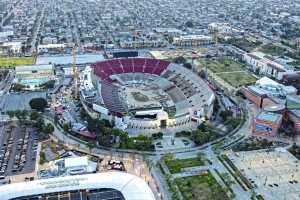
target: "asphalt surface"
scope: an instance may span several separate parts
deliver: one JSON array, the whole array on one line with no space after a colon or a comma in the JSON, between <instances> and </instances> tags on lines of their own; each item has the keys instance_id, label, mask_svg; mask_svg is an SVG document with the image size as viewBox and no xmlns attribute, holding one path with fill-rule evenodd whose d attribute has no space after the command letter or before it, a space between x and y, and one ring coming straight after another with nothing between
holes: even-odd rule
<instances>
[{"instance_id":1,"label":"asphalt surface","mask_svg":"<svg viewBox=\"0 0 300 200\"><path fill-rule=\"evenodd\" d=\"M21 93L13 93L7 94L2 97L3 98L2 103L0 100L0 110L6 112L4 111L19 110L30 110L30 106L29 103L31 99L36 98L43 97L41 98L46 98L46 93L44 92L23 92Z\"/></svg>"},{"instance_id":2,"label":"asphalt surface","mask_svg":"<svg viewBox=\"0 0 300 200\"><path fill-rule=\"evenodd\" d=\"M33 138L37 138L37 133L31 128L26 128L18 126L17 127L13 127L11 132L5 131L5 129L9 130L9 125L5 125L0 128L0 154L5 155L4 151L9 153L6 160L4 156L0 163L1 165L0 171L2 171L7 176L29 173L33 172L35 168L36 152L32 147L36 144L37 146L37 139L35 142ZM25 156L26 160L22 169L20 168L14 170L14 166L16 163L21 161L14 161L17 156L18 160L20 159L21 155ZM26 147L24 140L26 132L28 135L28 142ZM11 142L8 142L10 138ZM24 151L22 150L24 146ZM6 164L6 168L4 167Z\"/></svg>"}]
</instances>

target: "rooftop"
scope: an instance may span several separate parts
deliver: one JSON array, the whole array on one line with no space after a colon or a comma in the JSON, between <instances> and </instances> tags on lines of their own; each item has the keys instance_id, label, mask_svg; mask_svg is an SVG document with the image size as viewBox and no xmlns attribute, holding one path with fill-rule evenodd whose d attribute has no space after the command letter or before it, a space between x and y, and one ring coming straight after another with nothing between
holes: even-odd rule
<instances>
[{"instance_id":1,"label":"rooftop","mask_svg":"<svg viewBox=\"0 0 300 200\"><path fill-rule=\"evenodd\" d=\"M84 166L88 166L88 157L84 156L86 157L75 157L65 158L65 167L71 167Z\"/></svg>"},{"instance_id":2,"label":"rooftop","mask_svg":"<svg viewBox=\"0 0 300 200\"><path fill-rule=\"evenodd\" d=\"M268 121L275 123L277 123L282 117L282 115L270 112L266 112L264 111L262 112L257 115L257 119L261 120Z\"/></svg>"},{"instance_id":3,"label":"rooftop","mask_svg":"<svg viewBox=\"0 0 300 200\"><path fill-rule=\"evenodd\" d=\"M16 70L17 72L20 71L25 71L40 70L52 70L53 68L53 66L51 65L31 65L29 66L16 66Z\"/></svg>"}]
</instances>

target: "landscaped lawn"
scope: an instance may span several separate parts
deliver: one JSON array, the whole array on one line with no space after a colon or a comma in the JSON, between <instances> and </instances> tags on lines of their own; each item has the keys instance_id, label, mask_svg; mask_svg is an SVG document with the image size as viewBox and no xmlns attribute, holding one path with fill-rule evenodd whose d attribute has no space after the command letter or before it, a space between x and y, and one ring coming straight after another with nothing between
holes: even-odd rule
<instances>
[{"instance_id":1,"label":"landscaped lawn","mask_svg":"<svg viewBox=\"0 0 300 200\"><path fill-rule=\"evenodd\" d=\"M257 79L252 75L247 72L232 72L230 73L226 73L218 74L219 77L223 79L223 80L231 85L236 88L237 88L244 85L251 84L255 83Z\"/></svg>"},{"instance_id":2,"label":"landscaped lawn","mask_svg":"<svg viewBox=\"0 0 300 200\"><path fill-rule=\"evenodd\" d=\"M243 64L238 62L231 59L223 58L219 58L221 59L200 59L198 60L201 65L200 67L203 68L207 67L210 70L215 73L227 72L240 71L244 71L246 68L247 67Z\"/></svg>"},{"instance_id":3,"label":"landscaped lawn","mask_svg":"<svg viewBox=\"0 0 300 200\"><path fill-rule=\"evenodd\" d=\"M30 65L34 64L32 62L32 57L1 57L0 60L0 67L13 67L21 65Z\"/></svg>"},{"instance_id":4,"label":"landscaped lawn","mask_svg":"<svg viewBox=\"0 0 300 200\"><path fill-rule=\"evenodd\" d=\"M267 45L263 45L260 49L260 51L261 51L266 54L269 54L275 56L282 56L284 55L286 50L283 48L275 46L271 44L265 44Z\"/></svg>"},{"instance_id":5,"label":"landscaped lawn","mask_svg":"<svg viewBox=\"0 0 300 200\"><path fill-rule=\"evenodd\" d=\"M242 49L245 51L249 52L254 50L254 49L258 47L263 43L259 41L253 41L246 39L248 38L235 39L237 38L233 39L232 39L228 41L229 43Z\"/></svg>"},{"instance_id":6,"label":"landscaped lawn","mask_svg":"<svg viewBox=\"0 0 300 200\"><path fill-rule=\"evenodd\" d=\"M216 75L229 84L234 87L237 88L244 85L253 83L257 80L251 73L246 70L246 68L245 64L240 63L234 60L225 58L221 58L223 59L199 59L198 61L202 69L205 69L206 67Z\"/></svg>"},{"instance_id":7,"label":"landscaped lawn","mask_svg":"<svg viewBox=\"0 0 300 200\"><path fill-rule=\"evenodd\" d=\"M172 174L175 173L179 173L183 167L184 168L198 166L204 165L204 161L201 158L197 157L196 158L180 159L170 160L166 160L165 162L169 169Z\"/></svg>"},{"instance_id":8,"label":"landscaped lawn","mask_svg":"<svg viewBox=\"0 0 300 200\"><path fill-rule=\"evenodd\" d=\"M226 194L221 187L210 173L206 173L208 174L193 176L174 179L185 200L227 200L229 199Z\"/></svg>"}]
</instances>

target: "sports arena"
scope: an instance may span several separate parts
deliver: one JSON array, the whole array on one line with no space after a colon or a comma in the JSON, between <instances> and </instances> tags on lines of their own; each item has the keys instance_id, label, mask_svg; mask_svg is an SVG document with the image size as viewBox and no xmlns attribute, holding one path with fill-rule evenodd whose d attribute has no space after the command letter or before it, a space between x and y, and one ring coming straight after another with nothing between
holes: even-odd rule
<instances>
[{"instance_id":1,"label":"sports arena","mask_svg":"<svg viewBox=\"0 0 300 200\"><path fill-rule=\"evenodd\" d=\"M10 184L4 185L0 187L1 200L43 200L47 199L56 200L155 200L154 194L145 181L138 177L127 173L119 172L104 172L106 173L89 174L83 175L62 177L26 182Z\"/></svg>"},{"instance_id":2,"label":"sports arena","mask_svg":"<svg viewBox=\"0 0 300 200\"><path fill-rule=\"evenodd\" d=\"M203 80L199 76L183 66L163 60L148 58L120 58L102 61L97 63L85 69L82 83L82 94L87 94L92 87L97 94L92 103L94 111L98 112L101 117L115 122L116 126L125 130L131 135L173 131L178 131L195 129L205 118L210 118L212 111L215 97L213 92Z\"/></svg>"}]
</instances>

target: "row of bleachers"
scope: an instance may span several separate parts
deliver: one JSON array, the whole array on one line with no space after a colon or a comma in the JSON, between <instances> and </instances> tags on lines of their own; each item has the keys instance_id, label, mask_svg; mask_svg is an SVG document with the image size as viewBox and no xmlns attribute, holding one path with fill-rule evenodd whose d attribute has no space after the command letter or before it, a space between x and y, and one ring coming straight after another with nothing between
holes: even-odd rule
<instances>
[{"instance_id":1,"label":"row of bleachers","mask_svg":"<svg viewBox=\"0 0 300 200\"><path fill-rule=\"evenodd\" d=\"M148 58L124 58L120 59L114 59L101 62L97 63L91 66L94 68L94 73L98 76L103 80L110 80L109 77L110 76L114 74L129 73L145 73L159 75L167 68L170 63L169 61L160 60Z\"/></svg>"},{"instance_id":2,"label":"row of bleachers","mask_svg":"<svg viewBox=\"0 0 300 200\"><path fill-rule=\"evenodd\" d=\"M193 82L192 82L183 75L179 74L176 74L176 75L169 78L169 80L175 84L184 94L187 98L188 98L194 95L198 92L198 88L195 86Z\"/></svg>"},{"instance_id":3,"label":"row of bleachers","mask_svg":"<svg viewBox=\"0 0 300 200\"><path fill-rule=\"evenodd\" d=\"M101 82L101 93L104 103L110 112L114 115L118 116L122 116L122 112L123 113L126 111L122 103L119 98L118 87L112 84L112 83L105 80Z\"/></svg>"}]
</instances>

